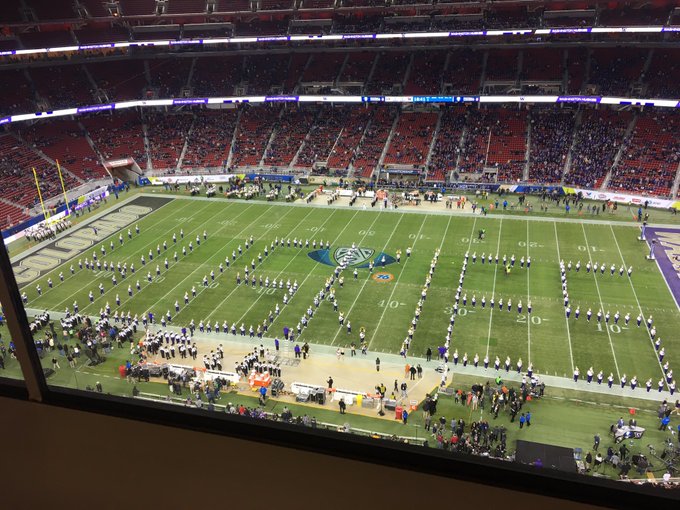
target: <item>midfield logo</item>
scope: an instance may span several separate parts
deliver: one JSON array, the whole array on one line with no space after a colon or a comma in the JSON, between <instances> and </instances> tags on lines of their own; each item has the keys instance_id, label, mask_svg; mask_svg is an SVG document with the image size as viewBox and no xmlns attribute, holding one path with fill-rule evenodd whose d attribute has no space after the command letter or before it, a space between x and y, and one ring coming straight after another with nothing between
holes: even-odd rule
<instances>
[{"instance_id":1,"label":"midfield logo","mask_svg":"<svg viewBox=\"0 0 680 510\"><path fill-rule=\"evenodd\" d=\"M308 253L308 256L317 262L332 266L337 266L344 263L347 267L368 268L372 259L376 268L381 267L383 256L385 260L385 265L391 264L396 261L394 257L383 252L376 253L374 249L361 247L355 248L352 252L352 247L338 247L333 251L329 249L320 249Z\"/></svg>"}]
</instances>

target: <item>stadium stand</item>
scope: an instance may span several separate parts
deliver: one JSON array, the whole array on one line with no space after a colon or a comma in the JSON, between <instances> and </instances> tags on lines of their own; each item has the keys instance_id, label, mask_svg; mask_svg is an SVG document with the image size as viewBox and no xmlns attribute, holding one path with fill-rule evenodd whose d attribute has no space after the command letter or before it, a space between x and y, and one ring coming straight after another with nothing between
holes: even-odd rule
<instances>
[{"instance_id":1,"label":"stadium stand","mask_svg":"<svg viewBox=\"0 0 680 510\"><path fill-rule=\"evenodd\" d=\"M123 15L131 16L138 15L150 15L154 14L155 0L121 0L120 3L122 7L122 11Z\"/></svg>"},{"instance_id":2,"label":"stadium stand","mask_svg":"<svg viewBox=\"0 0 680 510\"><path fill-rule=\"evenodd\" d=\"M468 178L515 182L527 177L530 182L572 184L669 196L677 173L677 144L672 135L679 128L676 112L660 111L637 113L584 106L562 109L534 106L530 109L450 107L439 111L402 111L393 107L273 106L243 106L226 111L185 110L145 111L144 130L137 111L10 129L50 157L58 160L81 181L105 175L97 151L106 159L132 156L145 169L149 160L154 170L175 171L178 166L189 169L267 166L309 170L317 162L321 173L328 169L363 178L374 176L377 164L425 167L425 180L444 183L454 171ZM131 60L121 54L107 60L63 61L38 67L22 61L22 69L1 70L5 90L0 101L0 113L9 114L93 103L191 94L195 96L327 93L362 94L476 94L505 82L513 94L519 84L523 93L548 85L566 93L671 98L680 96L680 50L670 47L572 46L511 48L444 48L408 50L404 41L384 43L379 50L368 50L354 43L332 43L333 51L300 50L263 53L254 45L241 45L236 55L220 55L180 54L185 49L169 48L158 58L152 49L141 48ZM306 20L329 20L310 29L312 34L332 27L332 33L419 30L431 24L431 29L592 25L596 12L576 10L568 16L539 17L523 8L502 13L468 7L465 12L427 15L405 9L403 20L387 14L389 9L409 5L430 6L420 1L392 1L388 6L372 0L262 0L258 2L220 0L217 5L218 12L251 11L254 4L263 11L302 8ZM66 24L53 32L38 24L19 34L3 32L0 48L36 47L130 39L129 29L101 20L88 24L87 20L73 27ZM9 1L0 7L7 20L35 17L49 21L78 15L77 11L58 9L48 0ZM598 13L601 26L661 24L673 19L668 8L642 11L609 7ZM269 12L249 22L233 19L237 35L288 33L290 14ZM154 0L120 0L123 15L152 17L156 6ZM207 4L203 0L169 0L168 14L203 13ZM100 0L82 0L90 16L109 16ZM133 25L136 39L158 38L158 32L139 31L140 22ZM362 14L348 9L354 6L381 8ZM182 29L165 25L163 37ZM447 9L458 2L436 2ZM90 134L95 151L83 135Z\"/></svg>"},{"instance_id":3,"label":"stadium stand","mask_svg":"<svg viewBox=\"0 0 680 510\"><path fill-rule=\"evenodd\" d=\"M141 121L137 112L126 112L121 114L111 115L101 115L83 118L82 123L87 130L95 146L105 160L125 158L133 158L141 166L146 167L147 156L144 146L144 141Z\"/></svg>"},{"instance_id":4,"label":"stadium stand","mask_svg":"<svg viewBox=\"0 0 680 510\"><path fill-rule=\"evenodd\" d=\"M148 60L149 73L151 78L150 83L152 88L158 88L158 97L179 97L182 89L187 86L192 60L187 58L175 59Z\"/></svg>"},{"instance_id":5,"label":"stadium stand","mask_svg":"<svg viewBox=\"0 0 680 510\"><path fill-rule=\"evenodd\" d=\"M149 153L149 160L153 169L174 169L179 165L180 156L185 144L186 137L193 120L193 115L184 113L170 115L163 112L157 111L148 114L144 121L147 130ZM140 164L141 169L147 164Z\"/></svg>"},{"instance_id":6,"label":"stadium stand","mask_svg":"<svg viewBox=\"0 0 680 510\"><path fill-rule=\"evenodd\" d=\"M189 135L187 139L187 146L182 163L182 167L189 169L221 167L226 166L231 148L238 113L236 109L209 111L202 110L197 112Z\"/></svg>"},{"instance_id":7,"label":"stadium stand","mask_svg":"<svg viewBox=\"0 0 680 510\"><path fill-rule=\"evenodd\" d=\"M516 50L498 50L496 51L490 51L488 55L486 67L486 81L512 81L516 80L518 71L518 62L519 52Z\"/></svg>"},{"instance_id":8,"label":"stadium stand","mask_svg":"<svg viewBox=\"0 0 680 510\"><path fill-rule=\"evenodd\" d=\"M205 13L206 9L206 0L171 0L168 5L168 13L171 14L200 13Z\"/></svg>"},{"instance_id":9,"label":"stadium stand","mask_svg":"<svg viewBox=\"0 0 680 510\"><path fill-rule=\"evenodd\" d=\"M564 50L560 49L543 48L541 49L529 49L524 51L523 60L524 64L522 68L522 79L536 81L562 81L564 77L564 71L562 63Z\"/></svg>"},{"instance_id":10,"label":"stadium stand","mask_svg":"<svg viewBox=\"0 0 680 510\"><path fill-rule=\"evenodd\" d=\"M640 79L643 67L648 55L648 50L628 48L624 53L615 48L602 49L599 48L592 50L591 58L590 83L598 86L598 93L604 95L629 95L631 83Z\"/></svg>"},{"instance_id":11,"label":"stadium stand","mask_svg":"<svg viewBox=\"0 0 680 510\"><path fill-rule=\"evenodd\" d=\"M140 98L143 94L143 89L149 86L146 78L143 61L139 60L131 60L121 61L112 60L114 61L100 62L87 64L86 66L99 88L105 92L109 100L114 101L121 101Z\"/></svg>"},{"instance_id":12,"label":"stadium stand","mask_svg":"<svg viewBox=\"0 0 680 510\"><path fill-rule=\"evenodd\" d=\"M35 168L40 184L41 192L44 200L61 195L62 191L56 167L44 159L35 151L22 141L10 135L0 137L0 173L3 177L0 186L3 198L22 208L29 208L39 203L39 199L35 187L33 176L30 169ZM69 189L74 188L81 183L67 172L64 176L65 186Z\"/></svg>"},{"instance_id":13,"label":"stadium stand","mask_svg":"<svg viewBox=\"0 0 680 510\"><path fill-rule=\"evenodd\" d=\"M409 75L404 92L408 95L415 94L428 94L441 91L441 81L446 59L446 53L442 51L431 51L426 53L419 52L414 54L412 70Z\"/></svg>"},{"instance_id":14,"label":"stadium stand","mask_svg":"<svg viewBox=\"0 0 680 510\"><path fill-rule=\"evenodd\" d=\"M292 106L283 109L280 117L274 125L274 132L272 138L266 151L263 164L275 167L287 166L291 164L310 128L313 122L316 112L313 108L299 108Z\"/></svg>"},{"instance_id":15,"label":"stadium stand","mask_svg":"<svg viewBox=\"0 0 680 510\"><path fill-rule=\"evenodd\" d=\"M37 123L22 132L23 138L31 145L40 150L49 157L59 161L60 165L84 181L106 177L108 174L100 163L99 158L90 145L83 131L76 121L68 120L53 122Z\"/></svg>"},{"instance_id":16,"label":"stadium stand","mask_svg":"<svg viewBox=\"0 0 680 510\"><path fill-rule=\"evenodd\" d=\"M457 158L460 152L460 142L466 119L464 110L460 109L446 109L442 114L439 131L438 131L427 175L427 180L442 182L447 180L447 176L449 172L455 169Z\"/></svg>"},{"instance_id":17,"label":"stadium stand","mask_svg":"<svg viewBox=\"0 0 680 510\"><path fill-rule=\"evenodd\" d=\"M194 69L192 80L192 84L194 95L198 96L221 95L219 94L229 95L233 94L235 84L241 81L243 66L243 57L205 57L197 59Z\"/></svg>"},{"instance_id":18,"label":"stadium stand","mask_svg":"<svg viewBox=\"0 0 680 510\"><path fill-rule=\"evenodd\" d=\"M56 66L32 68L28 71L36 88L38 95L44 98L49 102L49 106L53 109L78 105L85 105L92 104L94 100L92 93L93 88L81 66Z\"/></svg>"},{"instance_id":19,"label":"stadium stand","mask_svg":"<svg viewBox=\"0 0 680 510\"><path fill-rule=\"evenodd\" d=\"M351 83L358 82L363 84L371 69L377 56L375 52L351 52L349 57L338 79L338 84L353 82Z\"/></svg>"},{"instance_id":20,"label":"stadium stand","mask_svg":"<svg viewBox=\"0 0 680 510\"><path fill-rule=\"evenodd\" d=\"M623 141L624 136L632 116L631 112L619 112L604 110L585 110L582 115L582 120L576 132L570 170L565 176L565 183L588 188L596 188L600 186L611 167Z\"/></svg>"},{"instance_id":21,"label":"stadium stand","mask_svg":"<svg viewBox=\"0 0 680 510\"><path fill-rule=\"evenodd\" d=\"M492 120L491 129L492 135L488 155L488 163L498 168L498 180L504 182L512 182L521 180L526 161L527 133L527 115L525 110L519 111L503 108L498 111L497 117Z\"/></svg>"},{"instance_id":22,"label":"stadium stand","mask_svg":"<svg viewBox=\"0 0 680 510\"><path fill-rule=\"evenodd\" d=\"M550 108L548 109L533 110L531 114L531 139L529 167L529 181L539 183L560 183L562 178L572 140L575 116L573 111L556 111Z\"/></svg>"},{"instance_id":23,"label":"stadium stand","mask_svg":"<svg viewBox=\"0 0 680 510\"><path fill-rule=\"evenodd\" d=\"M645 95L653 98L658 97L678 97L680 94L680 49L659 49L652 49L653 53L649 69L646 74L645 79L647 86Z\"/></svg>"},{"instance_id":24,"label":"stadium stand","mask_svg":"<svg viewBox=\"0 0 680 510\"><path fill-rule=\"evenodd\" d=\"M413 165L424 165L427 157L437 121L437 113L402 113L399 118L393 134L384 160L384 164Z\"/></svg>"},{"instance_id":25,"label":"stadium stand","mask_svg":"<svg viewBox=\"0 0 680 510\"><path fill-rule=\"evenodd\" d=\"M81 45L121 41L126 41L130 39L130 35L127 29L119 26L105 26L107 27L93 28L86 28L73 32Z\"/></svg>"},{"instance_id":26,"label":"stadium stand","mask_svg":"<svg viewBox=\"0 0 680 510\"><path fill-rule=\"evenodd\" d=\"M259 165L267 145L271 136L272 130L279 116L279 109L275 107L259 106L254 106L250 107L246 107L242 112L232 150L233 154L232 166L252 166Z\"/></svg>"},{"instance_id":27,"label":"stadium stand","mask_svg":"<svg viewBox=\"0 0 680 510\"><path fill-rule=\"evenodd\" d=\"M62 2L56 2L53 0L27 0L26 3L30 8L34 10L37 19L44 20L56 20L74 18L75 16L75 12L72 1L66 4Z\"/></svg>"},{"instance_id":28,"label":"stadium stand","mask_svg":"<svg viewBox=\"0 0 680 510\"><path fill-rule=\"evenodd\" d=\"M482 70L482 54L476 51L467 49L458 49L452 51L449 57L448 67L444 71L443 76L444 90L448 89L452 94L475 94L479 92Z\"/></svg>"},{"instance_id":29,"label":"stadium stand","mask_svg":"<svg viewBox=\"0 0 680 510\"><path fill-rule=\"evenodd\" d=\"M374 112L373 108L352 108L349 113L347 121L341 132L328 160L328 167L346 175L350 170L350 166L354 161L358 153L357 149L365 133Z\"/></svg>"},{"instance_id":30,"label":"stadium stand","mask_svg":"<svg viewBox=\"0 0 680 510\"><path fill-rule=\"evenodd\" d=\"M302 83L324 83L333 84L336 79L348 54L344 53L318 53L312 54L310 62L304 71L301 80Z\"/></svg>"},{"instance_id":31,"label":"stadium stand","mask_svg":"<svg viewBox=\"0 0 680 510\"><path fill-rule=\"evenodd\" d=\"M35 48L57 47L66 46L71 46L75 43L70 31L39 31L22 33L20 37L23 47L28 49Z\"/></svg>"},{"instance_id":32,"label":"stadium stand","mask_svg":"<svg viewBox=\"0 0 680 510\"><path fill-rule=\"evenodd\" d=\"M271 54L273 55L253 55L245 57L245 61L243 64L243 79L247 86L247 94L268 94L274 92L274 89L281 90L283 86L284 81L290 61L290 55Z\"/></svg>"},{"instance_id":33,"label":"stadium stand","mask_svg":"<svg viewBox=\"0 0 680 510\"><path fill-rule=\"evenodd\" d=\"M321 109L316 121L309 131L309 135L299 155L295 166L299 168L310 168L318 161L327 165L333 149L337 145L340 135L347 127L348 109L330 106L326 106Z\"/></svg>"},{"instance_id":34,"label":"stadium stand","mask_svg":"<svg viewBox=\"0 0 680 510\"><path fill-rule=\"evenodd\" d=\"M32 85L27 78L24 70L18 69L4 70L2 74L3 92L0 96L0 115L32 112L37 108L32 100L34 96Z\"/></svg>"},{"instance_id":35,"label":"stadium stand","mask_svg":"<svg viewBox=\"0 0 680 510\"><path fill-rule=\"evenodd\" d=\"M3 0L3 2L0 2L0 15L2 20L6 22L18 22L22 21L21 8L22 10L22 4L21 0Z\"/></svg>"},{"instance_id":36,"label":"stadium stand","mask_svg":"<svg viewBox=\"0 0 680 510\"><path fill-rule=\"evenodd\" d=\"M626 145L621 158L613 172L607 188L619 190L668 197L670 193L680 161L680 145L677 140L680 132L680 119L679 115L657 112L650 112L641 115L637 120L633 133Z\"/></svg>"},{"instance_id":37,"label":"stadium stand","mask_svg":"<svg viewBox=\"0 0 680 510\"><path fill-rule=\"evenodd\" d=\"M393 91L393 87L403 84L404 78L412 56L407 52L383 52L379 55L377 64L374 68L373 74L367 85L367 92L370 94L378 94Z\"/></svg>"},{"instance_id":38,"label":"stadium stand","mask_svg":"<svg viewBox=\"0 0 680 510\"><path fill-rule=\"evenodd\" d=\"M356 151L356 158L354 162L355 176L367 178L372 175L377 166L393 126L394 121L398 114L398 110L393 107L376 107L369 126L362 141L359 145Z\"/></svg>"},{"instance_id":39,"label":"stadium stand","mask_svg":"<svg viewBox=\"0 0 680 510\"><path fill-rule=\"evenodd\" d=\"M579 94L585 79L587 62L587 54L588 50L584 48L568 48L567 64L567 71L568 75L567 92L569 94Z\"/></svg>"},{"instance_id":40,"label":"stadium stand","mask_svg":"<svg viewBox=\"0 0 680 510\"><path fill-rule=\"evenodd\" d=\"M110 14L104 6L104 2L100 0L80 0L80 3L85 6L86 10L90 17L108 17Z\"/></svg>"}]
</instances>

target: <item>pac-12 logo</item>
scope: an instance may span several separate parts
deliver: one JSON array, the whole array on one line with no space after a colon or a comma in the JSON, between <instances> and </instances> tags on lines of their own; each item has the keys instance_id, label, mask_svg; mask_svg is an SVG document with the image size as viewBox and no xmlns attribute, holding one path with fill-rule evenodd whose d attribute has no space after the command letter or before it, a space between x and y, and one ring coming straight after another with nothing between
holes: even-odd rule
<instances>
[{"instance_id":1,"label":"pac-12 logo","mask_svg":"<svg viewBox=\"0 0 680 510\"><path fill-rule=\"evenodd\" d=\"M317 262L332 266L336 266L344 264L347 267L368 268L371 260L376 268L382 267L384 258L384 266L396 262L395 258L390 255L383 252L376 253L374 249L361 247L353 249L350 247L339 247L334 250L328 249L321 249L309 252L308 256Z\"/></svg>"}]
</instances>

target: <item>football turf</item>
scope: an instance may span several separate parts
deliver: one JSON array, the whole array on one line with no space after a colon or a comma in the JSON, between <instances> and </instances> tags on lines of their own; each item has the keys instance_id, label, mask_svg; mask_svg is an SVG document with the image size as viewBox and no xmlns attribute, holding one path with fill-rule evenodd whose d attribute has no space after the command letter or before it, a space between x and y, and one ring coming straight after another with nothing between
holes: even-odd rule
<instances>
[{"instance_id":1,"label":"football turf","mask_svg":"<svg viewBox=\"0 0 680 510\"><path fill-rule=\"evenodd\" d=\"M96 316L107 302L115 309L140 315L151 310L157 318L170 310L173 325L187 325L191 319L257 327L279 303L281 310L265 336L281 336L284 325L294 329L335 267L311 258L312 240L330 242L328 258L333 263L336 250L356 245L364 255L378 260L372 275L367 268L359 268L356 281L351 267L344 272L344 287L335 286L339 309L352 324L352 334L338 324L338 316L328 301L322 303L299 340L347 347L352 342L359 343L359 327L365 327L370 352L399 352L406 335L435 250L442 250L411 346L410 355L423 356L426 349L443 345L465 252L471 253L462 293L467 295L467 306L461 306L452 335L451 349L469 357L510 358L513 368L520 357L526 369L531 362L536 372L569 377L576 366L584 376L588 367L631 379L635 374L642 385L650 377L656 383L663 373L646 327L636 327L636 315L653 316L668 357L680 343L671 335L680 323L677 307L656 265L645 260L647 246L636 239L640 231L628 225L588 224L577 219L528 221L522 218L490 214L486 217L337 208L294 207L256 202L207 201L177 198L139 221L140 233L129 240L123 228L124 243L119 246L117 234L101 239L108 253L102 257L98 245L24 287L31 308L62 311L77 301L81 312ZM282 304L284 289L236 285L237 271L244 278L244 267L254 259L256 277L297 281L300 287L287 306ZM136 273L112 286L111 272L78 270L77 259L92 258L93 251L109 262L135 264ZM573 316L565 318L558 260L586 263L590 259L606 266L605 274L568 271L567 278ZM310 248L279 247L264 258L264 247L276 239L310 239ZM507 276L501 264L481 264L481 253L517 258L514 268ZM378 267L382 252L389 262L399 249L402 253L401 262ZM609 325L597 322L595 315L599 309L612 315ZM238 248L251 234L256 242L239 257ZM197 294L185 307L183 296L195 285ZM621 265L634 268L631 278L617 274ZM532 257L531 269L520 268L520 257ZM221 274L217 266L229 257L231 266ZM166 241L169 248L157 257L156 247ZM593 320L586 322L587 308L593 309ZM627 312L632 318L627 328L622 321ZM578 322L573 315L578 305L582 313ZM616 310L622 315L619 324L613 324ZM105 295L99 296L98 283L105 285ZM483 240L477 239L480 228L487 232ZM42 286L43 296L37 296L36 282ZM88 291L94 292L94 304L88 302ZM532 302L532 314L526 314L527 302ZM54 281L54 288L48 290L47 277ZM610 265L616 265L616 275L610 276ZM133 297L128 297L128 283L133 286ZM411 247L414 255L407 259L406 248ZM121 306L116 308L115 295L120 295ZM202 286L203 277L208 276L209 287ZM517 305L521 299L524 310L518 314ZM152 283L146 281L147 270L152 273ZM487 307L481 308L481 297L486 297ZM473 294L477 300L477 307L470 306ZM69 265L74 264L76 274L70 275ZM149 249L153 251L154 261L148 261ZM507 300L512 299L512 311L507 310ZM175 314L175 301L180 303L180 312ZM178 236L177 246L172 241L173 232ZM501 297L504 303L502 311L497 306ZM142 253L148 260L142 268ZM195 249L187 250L190 239ZM496 308L489 306L493 295ZM234 250L238 260L230 261ZM167 256L170 269L163 266ZM156 277L157 263L162 273ZM138 279L142 290L134 288Z\"/></svg>"}]
</instances>

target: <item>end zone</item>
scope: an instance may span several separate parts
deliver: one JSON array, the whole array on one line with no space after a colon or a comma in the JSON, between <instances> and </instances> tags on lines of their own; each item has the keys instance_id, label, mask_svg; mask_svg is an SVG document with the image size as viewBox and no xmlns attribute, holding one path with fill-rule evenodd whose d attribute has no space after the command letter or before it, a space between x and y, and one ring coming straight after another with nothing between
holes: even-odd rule
<instances>
[{"instance_id":1,"label":"end zone","mask_svg":"<svg viewBox=\"0 0 680 510\"><path fill-rule=\"evenodd\" d=\"M675 301L679 310L680 308L680 229L674 228L647 227L645 231L647 243L650 247L652 243L656 243L654 254L654 258Z\"/></svg>"}]
</instances>

